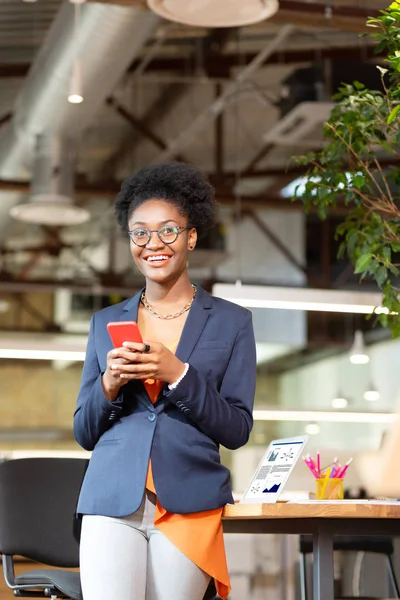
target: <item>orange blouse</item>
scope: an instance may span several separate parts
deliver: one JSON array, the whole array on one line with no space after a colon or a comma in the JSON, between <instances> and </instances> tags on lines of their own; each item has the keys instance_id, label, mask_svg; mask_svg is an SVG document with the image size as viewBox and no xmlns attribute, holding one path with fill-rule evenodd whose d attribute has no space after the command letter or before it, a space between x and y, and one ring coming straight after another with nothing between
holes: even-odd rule
<instances>
[{"instance_id":1,"label":"orange blouse","mask_svg":"<svg viewBox=\"0 0 400 600\"><path fill-rule=\"evenodd\" d=\"M156 505L156 511L154 523L161 532L184 554L201 569L214 578L218 594L224 600L226 599L231 589L226 559L222 525L222 508L189 514L175 514L167 512L161 505L157 498ZM151 401L154 404L161 390L163 382L151 379L147 379L144 384ZM146 488L156 494L150 460L146 483Z\"/></svg>"}]
</instances>

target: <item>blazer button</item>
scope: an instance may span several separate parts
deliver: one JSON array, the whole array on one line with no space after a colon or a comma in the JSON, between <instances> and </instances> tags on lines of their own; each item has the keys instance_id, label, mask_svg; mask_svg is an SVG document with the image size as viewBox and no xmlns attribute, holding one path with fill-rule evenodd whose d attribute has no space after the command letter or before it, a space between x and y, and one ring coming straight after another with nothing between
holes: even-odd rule
<instances>
[{"instance_id":1,"label":"blazer button","mask_svg":"<svg viewBox=\"0 0 400 600\"><path fill-rule=\"evenodd\" d=\"M148 417L148 419L150 422L154 422L156 418L156 417L155 413L151 413Z\"/></svg>"}]
</instances>

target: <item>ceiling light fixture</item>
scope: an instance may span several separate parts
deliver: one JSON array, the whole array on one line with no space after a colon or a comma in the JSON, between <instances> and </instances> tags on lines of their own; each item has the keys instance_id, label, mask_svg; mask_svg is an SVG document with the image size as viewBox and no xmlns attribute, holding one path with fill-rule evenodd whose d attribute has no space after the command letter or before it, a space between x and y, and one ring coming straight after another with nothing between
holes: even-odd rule
<instances>
[{"instance_id":1,"label":"ceiling light fixture","mask_svg":"<svg viewBox=\"0 0 400 600\"><path fill-rule=\"evenodd\" d=\"M347 407L348 405L348 400L345 398L340 394L339 394L334 398L332 399L331 404L332 408L339 409L343 409Z\"/></svg>"},{"instance_id":2,"label":"ceiling light fixture","mask_svg":"<svg viewBox=\"0 0 400 600\"><path fill-rule=\"evenodd\" d=\"M380 306L382 298L380 293L370 292L312 289L293 287L256 286L237 284L224 284L218 283L213 286L212 294L248 308L262 308L292 310L337 312L344 313L371 314L375 311L377 313L387 311Z\"/></svg>"},{"instance_id":3,"label":"ceiling light fixture","mask_svg":"<svg viewBox=\"0 0 400 600\"><path fill-rule=\"evenodd\" d=\"M216 28L225 27L236 27L248 25L260 22L273 16L277 11L279 7L278 0L244 0L147 0L148 7L155 13L168 20L196 27Z\"/></svg>"},{"instance_id":4,"label":"ceiling light fixture","mask_svg":"<svg viewBox=\"0 0 400 600\"><path fill-rule=\"evenodd\" d=\"M73 205L72 202L63 202L59 196L49 194L42 198L33 197L30 202L13 206L10 211L10 215L16 219L27 223L54 226L65 226L78 225L84 223L90 218L90 214L86 209Z\"/></svg>"},{"instance_id":5,"label":"ceiling light fixture","mask_svg":"<svg viewBox=\"0 0 400 600\"><path fill-rule=\"evenodd\" d=\"M69 85L68 101L73 104L79 104L83 102L82 87L82 68L80 60L75 60L73 64L70 78Z\"/></svg>"},{"instance_id":6,"label":"ceiling light fixture","mask_svg":"<svg viewBox=\"0 0 400 600\"><path fill-rule=\"evenodd\" d=\"M23 222L54 226L60 226L77 225L85 222L90 219L89 211L74 204L74 178L75 156L75 144L71 139L56 137L48 133L43 133L36 136L35 150L30 194L27 202L13 206L9 212L12 217Z\"/></svg>"},{"instance_id":7,"label":"ceiling light fixture","mask_svg":"<svg viewBox=\"0 0 400 600\"><path fill-rule=\"evenodd\" d=\"M43 334L39 333L31 334L23 334L16 332L12 334L0 334L0 359L14 359L37 360L60 361L67 361L72 362L84 360L87 340L86 336L82 335L56 334Z\"/></svg>"},{"instance_id":8,"label":"ceiling light fixture","mask_svg":"<svg viewBox=\"0 0 400 600\"><path fill-rule=\"evenodd\" d=\"M369 357L366 351L365 346L363 335L362 331L357 330L354 337L354 341L350 351L349 358L350 362L357 365L366 364L369 362Z\"/></svg>"},{"instance_id":9,"label":"ceiling light fixture","mask_svg":"<svg viewBox=\"0 0 400 600\"><path fill-rule=\"evenodd\" d=\"M257 421L288 421L309 422L354 423L365 423L390 424L398 420L400 415L395 413L371 412L346 412L324 411L318 411L282 410L278 409L255 409L253 412L253 418Z\"/></svg>"},{"instance_id":10,"label":"ceiling light fixture","mask_svg":"<svg viewBox=\"0 0 400 600\"><path fill-rule=\"evenodd\" d=\"M79 104L83 102L82 83L82 65L79 58L76 57L72 65L72 69L69 82L68 101L72 104ZM81 5L83 0L69 0L74 6L74 28L73 35L76 40L76 38L79 27L81 15Z\"/></svg>"},{"instance_id":11,"label":"ceiling light fixture","mask_svg":"<svg viewBox=\"0 0 400 600\"><path fill-rule=\"evenodd\" d=\"M10 308L10 302L6 300L0 299L0 313L2 313L7 312Z\"/></svg>"},{"instance_id":12,"label":"ceiling light fixture","mask_svg":"<svg viewBox=\"0 0 400 600\"><path fill-rule=\"evenodd\" d=\"M320 433L320 425L317 423L308 423L305 427L305 433L309 435L316 435Z\"/></svg>"},{"instance_id":13,"label":"ceiling light fixture","mask_svg":"<svg viewBox=\"0 0 400 600\"><path fill-rule=\"evenodd\" d=\"M372 383L370 383L367 389L364 393L363 396L364 400L368 401L369 402L374 402L379 400L380 398L380 393Z\"/></svg>"},{"instance_id":14,"label":"ceiling light fixture","mask_svg":"<svg viewBox=\"0 0 400 600\"><path fill-rule=\"evenodd\" d=\"M51 350L20 349L12 348L0 348L0 358L7 359L21 359L40 360L78 361L84 361L85 357L85 351Z\"/></svg>"}]
</instances>

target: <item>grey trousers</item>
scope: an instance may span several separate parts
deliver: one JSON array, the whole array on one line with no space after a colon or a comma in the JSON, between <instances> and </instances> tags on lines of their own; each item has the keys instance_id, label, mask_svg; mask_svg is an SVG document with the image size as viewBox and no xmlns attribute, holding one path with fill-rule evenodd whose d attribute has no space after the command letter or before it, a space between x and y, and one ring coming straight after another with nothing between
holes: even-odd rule
<instances>
[{"instance_id":1,"label":"grey trousers","mask_svg":"<svg viewBox=\"0 0 400 600\"><path fill-rule=\"evenodd\" d=\"M84 515L82 523L80 550L80 568L83 596L84 600L202 600L210 580L209 576L192 562L179 550L154 526L155 506L155 495L147 491L137 512L124 518L115 518L93 515Z\"/></svg>"}]
</instances>

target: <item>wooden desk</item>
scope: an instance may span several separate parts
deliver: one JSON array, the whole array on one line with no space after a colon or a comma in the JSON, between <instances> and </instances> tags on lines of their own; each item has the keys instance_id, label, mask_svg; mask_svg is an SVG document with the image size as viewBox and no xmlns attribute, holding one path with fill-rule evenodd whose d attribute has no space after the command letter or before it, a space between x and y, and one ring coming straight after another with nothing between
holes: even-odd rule
<instances>
[{"instance_id":1,"label":"wooden desk","mask_svg":"<svg viewBox=\"0 0 400 600\"><path fill-rule=\"evenodd\" d=\"M223 527L225 533L304 534L313 534L313 566L314 600L334 600L333 543L334 534L365 535L400 535L400 504L349 502L325 503L321 502L306 503L244 504L226 505L223 515Z\"/></svg>"}]
</instances>

